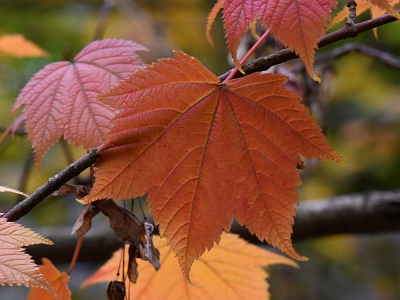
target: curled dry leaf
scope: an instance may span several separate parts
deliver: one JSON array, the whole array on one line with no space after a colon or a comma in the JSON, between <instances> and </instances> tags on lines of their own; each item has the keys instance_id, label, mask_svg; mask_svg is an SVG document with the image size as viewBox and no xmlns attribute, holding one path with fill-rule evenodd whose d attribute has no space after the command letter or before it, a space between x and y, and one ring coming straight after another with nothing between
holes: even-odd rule
<instances>
[{"instance_id":1,"label":"curled dry leaf","mask_svg":"<svg viewBox=\"0 0 400 300\"><path fill-rule=\"evenodd\" d=\"M68 194L72 194L80 198L82 198L86 196L90 191L90 188L86 187L88 186L81 185L77 185L66 183L58 190L52 193L52 196L62 196Z\"/></svg>"},{"instance_id":2,"label":"curled dry leaf","mask_svg":"<svg viewBox=\"0 0 400 300\"><path fill-rule=\"evenodd\" d=\"M96 202L97 207L101 210L103 214L110 218L110 227L113 229L116 236L120 241L126 244L135 245L139 245L139 243L146 244L145 234L143 229L137 217L131 212L118 205L112 200L101 200Z\"/></svg>"},{"instance_id":3,"label":"curled dry leaf","mask_svg":"<svg viewBox=\"0 0 400 300\"><path fill-rule=\"evenodd\" d=\"M146 240L147 240L146 244L142 245L139 246L140 255L143 260L147 260L152 264L156 271L159 270L160 266L160 253L158 249L154 247L153 241L153 237L154 225L145 221L142 223L146 233Z\"/></svg>"},{"instance_id":4,"label":"curled dry leaf","mask_svg":"<svg viewBox=\"0 0 400 300\"><path fill-rule=\"evenodd\" d=\"M135 283L136 283L138 276L138 270L137 272L138 264L136 260L136 259L138 256L138 246L134 245L129 245L128 252L128 275L130 282Z\"/></svg>"},{"instance_id":5,"label":"curled dry leaf","mask_svg":"<svg viewBox=\"0 0 400 300\"><path fill-rule=\"evenodd\" d=\"M84 205L81 211L78 216L78 217L73 226L71 234L75 234L76 232L79 237L80 237L87 233L91 228L92 222L93 217L97 215L100 211L100 209L95 205L90 204L88 205Z\"/></svg>"},{"instance_id":6,"label":"curled dry leaf","mask_svg":"<svg viewBox=\"0 0 400 300\"><path fill-rule=\"evenodd\" d=\"M128 261L128 276L131 282L135 283L138 277L136 257L149 261L157 271L160 268L159 253L153 244L152 237L154 226L146 221L142 224L140 224L139 220L133 213L118 205L112 200L100 200L92 204L97 206L110 220L110 226L114 231L117 238L124 243L130 245L128 252L129 256Z\"/></svg>"}]
</instances>

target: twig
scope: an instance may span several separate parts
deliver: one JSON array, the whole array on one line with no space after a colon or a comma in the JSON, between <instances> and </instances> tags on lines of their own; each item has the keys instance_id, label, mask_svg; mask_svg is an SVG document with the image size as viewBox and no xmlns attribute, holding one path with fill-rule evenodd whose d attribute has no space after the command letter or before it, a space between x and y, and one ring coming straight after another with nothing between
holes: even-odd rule
<instances>
[{"instance_id":1,"label":"twig","mask_svg":"<svg viewBox=\"0 0 400 300\"><path fill-rule=\"evenodd\" d=\"M69 145L64 139L60 139L60 145L65 157L68 164L70 164L74 162L73 155Z\"/></svg>"},{"instance_id":2,"label":"twig","mask_svg":"<svg viewBox=\"0 0 400 300\"><path fill-rule=\"evenodd\" d=\"M374 58L382 62L391 67L395 68L400 69L400 56L395 56L390 53L360 44L356 43L349 43L342 46L343 47L338 47L329 52L322 54L316 58L316 63L317 63L342 56L354 51L359 52Z\"/></svg>"},{"instance_id":3,"label":"twig","mask_svg":"<svg viewBox=\"0 0 400 300\"><path fill-rule=\"evenodd\" d=\"M374 191L358 194L345 195L328 199L311 201L301 201L297 209L297 214L295 218L294 233L292 237L294 241L337 234L366 234L387 232L400 230L400 189L391 191ZM55 263L67 263L73 254L77 237L70 235L71 229L67 225L59 228L35 228L36 231L55 242L53 247L42 246L28 247L27 251L37 260L44 256L48 257ZM91 229L85 237L78 261L103 261L109 258L112 252L119 248L120 244L108 227L104 226ZM256 244L261 243L258 239L250 234L246 228L234 223L231 231ZM147 216L148 220L152 222L151 216Z\"/></svg>"},{"instance_id":4,"label":"twig","mask_svg":"<svg viewBox=\"0 0 400 300\"><path fill-rule=\"evenodd\" d=\"M349 11L348 19L346 23L346 25L355 26L356 18L356 8L357 4L355 0L348 0L346 6L348 7Z\"/></svg>"},{"instance_id":5,"label":"twig","mask_svg":"<svg viewBox=\"0 0 400 300\"><path fill-rule=\"evenodd\" d=\"M20 135L26 135L27 133L24 128L17 128L13 133L13 134ZM0 132L3 132L7 130L8 128L8 126L0 126Z\"/></svg>"},{"instance_id":6,"label":"twig","mask_svg":"<svg viewBox=\"0 0 400 300\"><path fill-rule=\"evenodd\" d=\"M99 147L91 150L84 156L50 179L44 185L39 188L29 197L19 203L8 212L1 217L7 217L9 221L13 221L17 220L26 214L34 207L59 188L64 184L79 174L84 170L94 164L98 157L97 152ZM319 44L319 48L325 46L346 38L355 37L358 33L366 31L382 25L390 23L397 20L397 19L389 15L385 15L356 25L357 32L349 28L351 26L346 26L339 30L328 34L322 37ZM248 74L265 70L272 66L297 57L297 55L288 49L285 49L264 57L261 57L243 66L244 71ZM230 71L218 77L223 80L228 76ZM237 72L236 76L242 76L243 74Z\"/></svg>"},{"instance_id":7,"label":"twig","mask_svg":"<svg viewBox=\"0 0 400 300\"><path fill-rule=\"evenodd\" d=\"M357 43L347 43L340 47L335 48L331 51L316 56L315 60L315 64L319 64L326 61L338 58L342 56L346 55L351 52L358 52L369 56L376 59L385 64L396 69L400 69L400 56L396 56L388 52L387 52ZM293 73L297 73L305 70L304 64L297 64L292 69Z\"/></svg>"},{"instance_id":8,"label":"twig","mask_svg":"<svg viewBox=\"0 0 400 300\"><path fill-rule=\"evenodd\" d=\"M111 11L114 7L116 3L116 0L104 0L102 5L99 11L99 18L96 29L94 37L94 40L98 40L102 38L104 34L108 17Z\"/></svg>"},{"instance_id":9,"label":"twig","mask_svg":"<svg viewBox=\"0 0 400 300\"><path fill-rule=\"evenodd\" d=\"M24 200L20 202L9 211L1 217L7 218L9 222L10 221L15 221L28 213L32 209L47 197L60 188L65 183L78 175L83 171L91 166L96 161L99 156L97 153L99 147L90 150L87 154L78 160L68 166L63 170L54 176L49 179L45 184L40 187L30 196Z\"/></svg>"},{"instance_id":10,"label":"twig","mask_svg":"<svg viewBox=\"0 0 400 300\"><path fill-rule=\"evenodd\" d=\"M34 163L34 154L33 149L29 149L29 152L24 164L22 172L20 176L19 184L18 186L18 190L23 191L27 190L26 189L27 184L30 172L32 167ZM26 198L20 195L17 195L17 199L16 204Z\"/></svg>"},{"instance_id":11,"label":"twig","mask_svg":"<svg viewBox=\"0 0 400 300\"><path fill-rule=\"evenodd\" d=\"M383 25L396 21L396 18L386 14L380 17L366 21L361 23L355 24L355 30L350 26L345 26L338 30L322 36L317 48L320 48L344 39L356 37L358 34ZM243 69L247 76L248 75L253 73L267 70L273 66L298 57L294 52L287 48L282 50L281 50L264 57L260 57L244 65ZM228 77L232 69L219 77L222 82L227 77ZM241 73L237 73L234 77L237 78L246 76Z\"/></svg>"}]
</instances>

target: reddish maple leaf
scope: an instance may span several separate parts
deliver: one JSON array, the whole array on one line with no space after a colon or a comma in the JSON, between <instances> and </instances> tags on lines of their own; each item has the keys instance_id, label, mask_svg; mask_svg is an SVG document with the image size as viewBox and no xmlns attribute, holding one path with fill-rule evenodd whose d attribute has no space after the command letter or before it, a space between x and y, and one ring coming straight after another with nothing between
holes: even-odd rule
<instances>
[{"instance_id":1,"label":"reddish maple leaf","mask_svg":"<svg viewBox=\"0 0 400 300\"><path fill-rule=\"evenodd\" d=\"M259 21L273 31L275 37L281 40L282 43L300 56L304 63L311 77L315 80L319 80L314 68L314 55L319 39L325 32L325 28L330 18L332 9L337 6L337 0L314 1L310 0L267 0L261 1L247 0L219 0L211 12L207 26L207 31L209 31L217 11L220 9L222 1L224 26L226 33L230 52L234 60L236 65L240 65L239 61L236 56L236 52L240 42L253 20L257 17Z\"/></svg>"},{"instance_id":2,"label":"reddish maple leaf","mask_svg":"<svg viewBox=\"0 0 400 300\"><path fill-rule=\"evenodd\" d=\"M138 270L139 276L137 282L126 288L130 293L130 299L140 300L175 299L252 299L269 299L268 284L265 278L268 274L261 268L273 264L284 264L297 267L295 262L285 257L262 249L250 244L233 234L224 233L221 238L220 244L204 254L192 267L191 276L194 286L187 282L181 272L176 258L165 239L154 237L155 246L159 249L162 262L161 268L157 271L144 261L138 259ZM111 259L81 285L85 287L96 283L115 280L119 269L128 269L128 250L125 251L125 267L121 267L121 260L122 250L117 250ZM126 287L130 284L126 279Z\"/></svg>"},{"instance_id":3,"label":"reddish maple leaf","mask_svg":"<svg viewBox=\"0 0 400 300\"><path fill-rule=\"evenodd\" d=\"M26 119L26 129L36 154L36 162L38 166L49 147L63 135L67 141L82 146L86 149L100 145L104 140L104 136L111 126L110 121L115 116L116 110L101 102L96 99L97 94L106 91L113 85L117 84L121 78L137 69L143 63L134 52L146 50L147 48L130 41L111 39L93 42L84 48L75 58L73 63L65 61L50 64L36 74L27 84L21 92L14 106L12 112L25 104L23 113Z\"/></svg>"},{"instance_id":4,"label":"reddish maple leaf","mask_svg":"<svg viewBox=\"0 0 400 300\"><path fill-rule=\"evenodd\" d=\"M301 98L282 86L287 78L277 74L254 74L224 83L195 59L181 52L175 52L176 59L162 59L156 64L132 74L118 86L101 96L105 102L125 109L114 118L115 125L108 134L108 139L100 151L101 156L97 163L96 180L91 193L82 200L87 203L100 199L137 197L148 192L148 202L151 207L155 222L160 225L161 234L166 235L179 260L184 274L188 276L191 265L207 249L211 249L215 242L219 242L222 229L229 231L234 214L241 224L246 224L250 231L295 259L304 260L293 248L290 238L295 210L293 205L298 203L295 187L301 183L296 166L302 163L301 156L342 162L342 158L331 148L306 107L300 103Z\"/></svg>"},{"instance_id":5,"label":"reddish maple leaf","mask_svg":"<svg viewBox=\"0 0 400 300\"><path fill-rule=\"evenodd\" d=\"M43 275L46 280L50 283L58 298L56 298L46 290L39 288L31 288L28 296L27 300L52 300L56 299L61 300L71 300L71 293L68 287L69 275L65 273L58 270L49 259L43 258L42 260L43 264L39 266L40 271Z\"/></svg>"}]
</instances>

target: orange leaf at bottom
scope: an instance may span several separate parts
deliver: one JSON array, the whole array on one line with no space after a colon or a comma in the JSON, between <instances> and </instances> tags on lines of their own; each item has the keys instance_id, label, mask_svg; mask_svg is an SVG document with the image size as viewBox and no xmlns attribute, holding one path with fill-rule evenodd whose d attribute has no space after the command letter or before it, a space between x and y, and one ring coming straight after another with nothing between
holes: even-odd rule
<instances>
[{"instance_id":1,"label":"orange leaf at bottom","mask_svg":"<svg viewBox=\"0 0 400 300\"><path fill-rule=\"evenodd\" d=\"M207 299L211 300L228 299L269 299L268 284L266 280L267 273L261 268L272 264L284 264L296 267L296 263L290 259L252 245L241 239L237 235L224 233L219 244L210 251L205 253L193 266L191 273L192 285L186 281L180 269L178 261L171 248L167 243L166 239L160 239L154 236L154 243L160 252L161 269L157 271L147 262L138 259L138 282L125 289L130 291L130 299L142 300L195 299ZM83 287L100 282L115 280L121 260L121 250L118 250L108 262L83 283ZM124 261L128 262L127 255Z\"/></svg>"},{"instance_id":2,"label":"orange leaf at bottom","mask_svg":"<svg viewBox=\"0 0 400 300\"><path fill-rule=\"evenodd\" d=\"M50 260L44 258L42 259L43 265L39 266L40 271L43 275L46 280L50 283L57 295L59 300L71 300L71 293L68 287L69 277L66 273L60 271L54 266ZM27 300L51 300L55 299L49 292L41 288L31 288L28 296Z\"/></svg>"}]
</instances>

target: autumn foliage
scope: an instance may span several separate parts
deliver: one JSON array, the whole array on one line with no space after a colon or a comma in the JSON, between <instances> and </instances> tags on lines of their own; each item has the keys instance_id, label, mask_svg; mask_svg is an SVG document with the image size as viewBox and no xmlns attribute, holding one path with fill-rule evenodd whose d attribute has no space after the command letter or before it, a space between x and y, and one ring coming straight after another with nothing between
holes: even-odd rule
<instances>
[{"instance_id":1,"label":"autumn foliage","mask_svg":"<svg viewBox=\"0 0 400 300\"><path fill-rule=\"evenodd\" d=\"M295 187L301 183L295 166L302 163L301 156L335 160L341 163L341 157L331 149L308 110L300 102L300 98L282 86L287 79L277 74L255 74L223 83L195 59L181 52L175 52L176 59L163 59L146 69L131 75L117 87L100 96L103 101L123 111L114 119L115 125L108 135L108 139L100 151L101 157L96 165L97 169L95 185L90 195L83 199L87 203L98 199L138 197L148 192L148 200L156 224L160 224L160 232L167 237L178 257L183 271L187 278L192 264L206 249L211 249L214 243L219 241L223 229L229 231L233 215L253 233L280 249L295 259L305 259L295 252L290 241L297 197Z\"/></svg>"},{"instance_id":2,"label":"autumn foliage","mask_svg":"<svg viewBox=\"0 0 400 300\"><path fill-rule=\"evenodd\" d=\"M156 272L153 267L143 261L138 261L138 269L139 277L137 283L130 287L130 299L144 300L173 299L268 299L268 285L265 279L267 275L262 268L274 264L284 264L297 267L296 263L289 259L261 249L244 241L235 235L224 233L218 246L214 247L212 251L205 253L194 265L191 273L192 285L186 281L181 271L177 260L172 250L165 240L155 236L154 244L159 249L163 268ZM82 284L85 287L97 283L115 280L121 258L122 251L118 250L108 262ZM127 251L125 251L125 262L128 262Z\"/></svg>"},{"instance_id":3,"label":"autumn foliage","mask_svg":"<svg viewBox=\"0 0 400 300\"><path fill-rule=\"evenodd\" d=\"M343 158L331 148L320 128L299 96L285 87L287 79L284 75L261 72L250 74L238 79L222 80L193 57L181 51L174 51L175 58L163 58L146 67L136 52L148 50L143 46L120 38L90 42L71 62L66 61L51 63L32 77L18 96L12 112L23 106L22 115L13 126L14 130L22 121L36 155L36 165L39 166L47 150L60 138L86 149L101 146L98 159L94 166L94 185L91 191L78 194L86 206L76 231L81 238L90 229L92 218L100 211L110 218L110 224L116 236L132 250L118 253L83 285L114 280L121 255L127 255L126 261L135 269L129 276L131 282L139 281L131 288L130 299L165 299L186 289L193 299L208 296L212 299L268 298L267 286L262 266L279 263L295 266L293 261L247 244L236 236L224 233L230 230L234 218L252 233L296 260L307 260L293 249L291 238L295 212L294 205L298 204L296 189L301 183L298 168L303 166L303 159L333 160L343 165ZM275 37L301 58L310 76L316 81L320 80L314 69L314 54L331 18L331 11L338 5L336 0L313 1L307 0L284 1L218 0L208 19L206 33L209 38L212 24L221 8L229 51L237 67L241 69L237 51L240 42L251 24L257 21L272 31ZM24 284L33 288L28 299L52 299L55 291L59 299L70 299L67 274L59 272L46 258L39 270L20 247L31 244L51 242L1 217L0 230L2 262L0 284ZM152 231L132 213L110 201L146 195L155 223L164 239L158 239L152 244ZM0 51L8 53L14 48L25 48L14 52L15 56L42 56L48 54L20 36L0 37ZM372 0L359 2L363 10L370 9L375 16L386 11L399 18L393 5L400 1ZM336 15L332 25L347 17L347 12Z\"/></svg>"}]
</instances>

